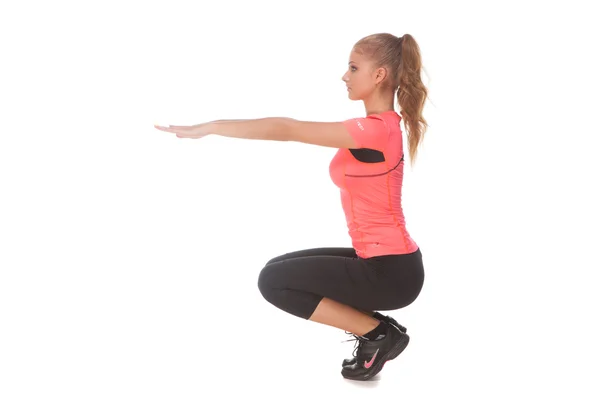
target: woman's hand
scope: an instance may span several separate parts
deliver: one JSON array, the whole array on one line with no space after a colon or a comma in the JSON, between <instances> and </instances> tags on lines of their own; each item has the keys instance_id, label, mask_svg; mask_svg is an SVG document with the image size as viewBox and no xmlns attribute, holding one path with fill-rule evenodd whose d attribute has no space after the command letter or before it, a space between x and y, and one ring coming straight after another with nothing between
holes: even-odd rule
<instances>
[{"instance_id":1,"label":"woman's hand","mask_svg":"<svg viewBox=\"0 0 600 400\"><path fill-rule=\"evenodd\" d=\"M179 126L169 125L168 127L164 127L159 125L154 125L155 128L163 131L168 132L175 133L177 137L182 138L189 138L196 139L201 138L210 134L208 130L209 128L209 123L205 123L191 126Z\"/></svg>"}]
</instances>

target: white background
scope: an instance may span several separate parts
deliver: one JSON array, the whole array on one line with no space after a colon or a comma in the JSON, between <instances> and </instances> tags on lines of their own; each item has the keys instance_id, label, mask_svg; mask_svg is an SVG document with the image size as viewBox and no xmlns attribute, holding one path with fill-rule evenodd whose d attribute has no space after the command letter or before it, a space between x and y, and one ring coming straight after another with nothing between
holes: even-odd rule
<instances>
[{"instance_id":1,"label":"white background","mask_svg":"<svg viewBox=\"0 0 600 400\"><path fill-rule=\"evenodd\" d=\"M408 399L507 399L558 398L597 399L600 365L598 309L598 145L598 105L597 18L585 1L550 2L304 1L298 3L255 1L203 1L5 2L0 9L2 57L0 80L2 120L0 151L0 399L214 399L258 396L262 399L354 398L385 394ZM326 246L351 246L338 194L327 173L335 149L297 143L242 140L215 136L193 141L154 129L153 123L184 125L214 120L278 116L315 121L339 121L365 114L362 102L350 102L342 79L353 43L377 31L413 35L421 47L424 65L423 79L430 91L424 115L430 125L414 168L406 161L403 203L409 232L422 248L427 278L420 298L409 307L389 313L408 328L412 344L371 382L357 383L341 378L341 362L354 348L343 331L288 315L264 301L257 287L257 276L268 259L289 251Z\"/></svg>"}]
</instances>

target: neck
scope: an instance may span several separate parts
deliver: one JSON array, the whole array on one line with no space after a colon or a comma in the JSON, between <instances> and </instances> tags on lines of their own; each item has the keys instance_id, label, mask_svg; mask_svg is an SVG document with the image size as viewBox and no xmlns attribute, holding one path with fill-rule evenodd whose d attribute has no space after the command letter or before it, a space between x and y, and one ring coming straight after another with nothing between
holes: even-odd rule
<instances>
[{"instance_id":1,"label":"neck","mask_svg":"<svg viewBox=\"0 0 600 400\"><path fill-rule=\"evenodd\" d=\"M369 98L364 100L365 108L367 115L374 114L378 114L389 111L394 111L394 96L393 94L385 96L378 96L377 94L373 94L373 96Z\"/></svg>"}]
</instances>

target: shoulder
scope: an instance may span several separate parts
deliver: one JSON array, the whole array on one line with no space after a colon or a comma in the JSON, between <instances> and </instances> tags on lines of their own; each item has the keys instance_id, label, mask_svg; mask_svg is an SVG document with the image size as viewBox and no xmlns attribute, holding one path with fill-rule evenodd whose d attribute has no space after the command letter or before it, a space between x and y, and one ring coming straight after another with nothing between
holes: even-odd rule
<instances>
[{"instance_id":1,"label":"shoulder","mask_svg":"<svg viewBox=\"0 0 600 400\"><path fill-rule=\"evenodd\" d=\"M389 125L384 116L380 114L370 114L363 117L357 117L351 118L342 122L351 132L354 131L360 132L365 131L371 132L376 131L385 132L389 130Z\"/></svg>"}]
</instances>

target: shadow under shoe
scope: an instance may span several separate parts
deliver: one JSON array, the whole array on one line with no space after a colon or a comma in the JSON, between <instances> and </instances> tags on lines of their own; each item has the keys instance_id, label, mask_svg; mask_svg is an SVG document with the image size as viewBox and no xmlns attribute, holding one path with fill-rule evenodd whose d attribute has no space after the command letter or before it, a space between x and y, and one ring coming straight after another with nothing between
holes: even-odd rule
<instances>
[{"instance_id":1,"label":"shadow under shoe","mask_svg":"<svg viewBox=\"0 0 600 400\"><path fill-rule=\"evenodd\" d=\"M409 336L392 325L387 324L386 336L379 340L370 341L359 336L354 335L357 341L356 362L351 365L347 365L343 367L341 372L344 378L354 380L360 380L362 381L370 379L379 373L387 361L395 359L407 346L409 342Z\"/></svg>"},{"instance_id":2,"label":"shadow under shoe","mask_svg":"<svg viewBox=\"0 0 600 400\"><path fill-rule=\"evenodd\" d=\"M392 325L405 334L408 330L403 326L399 324L396 320L388 316L384 315L380 320L387 323ZM356 356L352 357L353 358L343 360L342 364L343 368L345 366L354 364L356 361ZM348 332L347 332L345 333L352 334Z\"/></svg>"}]
</instances>

